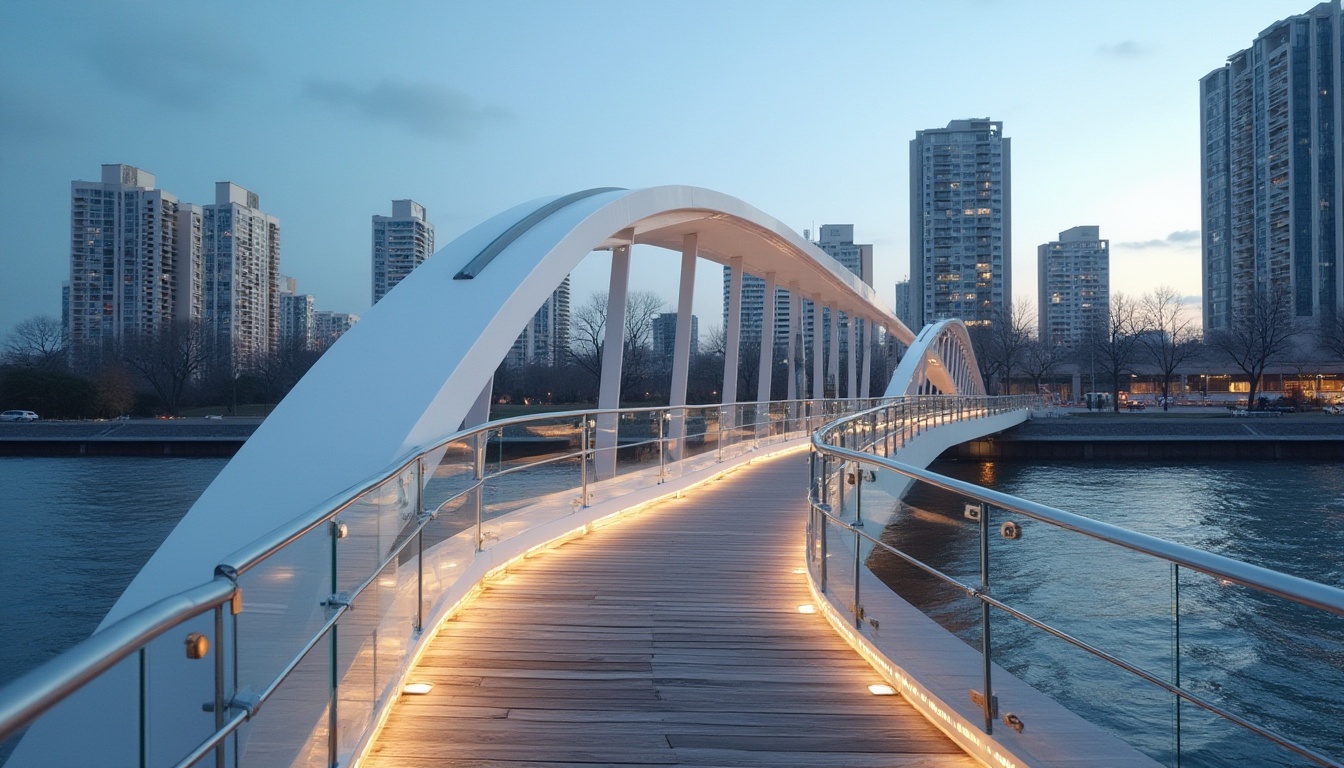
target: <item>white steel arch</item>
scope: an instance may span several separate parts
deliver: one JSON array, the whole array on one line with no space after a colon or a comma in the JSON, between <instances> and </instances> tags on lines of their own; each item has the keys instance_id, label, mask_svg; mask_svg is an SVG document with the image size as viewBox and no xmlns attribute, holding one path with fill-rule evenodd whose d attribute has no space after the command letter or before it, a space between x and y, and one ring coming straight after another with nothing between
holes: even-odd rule
<instances>
[{"instance_id":1,"label":"white steel arch","mask_svg":"<svg viewBox=\"0 0 1344 768\"><path fill-rule=\"evenodd\" d=\"M886 393L887 397L926 394L948 394L985 395L985 389L966 326L960 320L944 320L929 325L922 329L894 372Z\"/></svg>"},{"instance_id":2,"label":"white steel arch","mask_svg":"<svg viewBox=\"0 0 1344 768\"><path fill-rule=\"evenodd\" d=\"M632 244L646 244L690 254L755 275L774 275L775 284L801 290L808 300L883 328L908 345L915 338L873 289L783 223L736 198L703 188L667 186L636 190L598 189L524 203L485 221L436 252L374 306L318 362L253 435L202 496L110 611L104 624L200 581L202 563L214 563L299 513L343 492L351 483L379 472L412 449L458 429L526 322L581 260L596 249L628 253Z\"/></svg>"}]
</instances>

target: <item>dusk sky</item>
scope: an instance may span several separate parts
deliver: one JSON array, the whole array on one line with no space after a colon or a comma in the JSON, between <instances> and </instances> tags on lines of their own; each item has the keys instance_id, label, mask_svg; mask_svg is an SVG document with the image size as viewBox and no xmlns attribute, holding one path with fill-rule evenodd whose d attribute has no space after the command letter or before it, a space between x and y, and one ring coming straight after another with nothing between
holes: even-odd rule
<instances>
[{"instance_id":1,"label":"dusk sky","mask_svg":"<svg viewBox=\"0 0 1344 768\"><path fill-rule=\"evenodd\" d=\"M697 185L734 195L801 231L829 223L853 223L856 240L875 244L876 288L888 300L908 271L908 146L916 131L970 116L1001 120L1012 143L1013 293L1034 302L1036 246L1077 225L1097 225L1112 244L1112 290L1136 295L1164 283L1197 300L1200 286L1198 81L1276 20L1310 9L1310 0L1132 0L1124 3L951 0L936 2L362 2L297 3L71 2L0 2L0 341L25 317L60 314L60 283L69 276L69 182L98 179L102 163L127 163L155 173L159 187L190 203L212 204L215 181L231 181L260 194L261 208L282 221L282 269L324 309L362 314L370 303L370 216L391 213L391 199L412 198L426 206L440 247L488 217L525 200L599 186ZM676 254L637 248L631 283L675 301ZM702 333L721 324L721 268L702 262L695 301ZM600 254L575 272L574 303L606 287Z\"/></svg>"}]
</instances>

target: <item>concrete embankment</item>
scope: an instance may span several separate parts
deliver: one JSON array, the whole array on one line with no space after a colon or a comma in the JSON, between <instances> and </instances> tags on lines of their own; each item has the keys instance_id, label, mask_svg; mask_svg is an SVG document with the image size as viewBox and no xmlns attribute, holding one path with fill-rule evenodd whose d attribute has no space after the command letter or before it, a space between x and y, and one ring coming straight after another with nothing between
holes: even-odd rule
<instances>
[{"instance_id":1,"label":"concrete embankment","mask_svg":"<svg viewBox=\"0 0 1344 768\"><path fill-rule=\"evenodd\" d=\"M1344 417L1315 414L1281 414L1247 417L1221 413L1186 413L1101 414L1085 413L1061 413L1058 418L1036 418L1008 430L955 446L944 453L942 458L973 460L1130 460L1153 461L1238 459L1263 460L1344 460Z\"/></svg>"},{"instance_id":2,"label":"concrete embankment","mask_svg":"<svg viewBox=\"0 0 1344 768\"><path fill-rule=\"evenodd\" d=\"M120 420L97 422L62 422L0 423L0 456L121 456L228 457L233 456L261 422L261 418L228 418L222 419L188 418L168 420Z\"/></svg>"}]
</instances>

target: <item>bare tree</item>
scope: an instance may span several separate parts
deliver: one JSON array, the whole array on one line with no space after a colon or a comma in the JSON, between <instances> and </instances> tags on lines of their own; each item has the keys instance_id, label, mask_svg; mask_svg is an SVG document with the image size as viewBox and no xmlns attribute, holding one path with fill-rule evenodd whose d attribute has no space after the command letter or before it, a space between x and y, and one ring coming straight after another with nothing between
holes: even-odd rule
<instances>
[{"instance_id":1,"label":"bare tree","mask_svg":"<svg viewBox=\"0 0 1344 768\"><path fill-rule=\"evenodd\" d=\"M199 322L175 322L156 334L130 338L124 341L123 355L127 365L144 379L159 397L168 411L174 415L178 414L183 394L187 386L201 370L207 359L207 347L204 328Z\"/></svg>"},{"instance_id":2,"label":"bare tree","mask_svg":"<svg viewBox=\"0 0 1344 768\"><path fill-rule=\"evenodd\" d=\"M1105 324L1090 329L1083 350L1094 360L1110 383L1112 407L1115 412L1119 411L1119 394L1123 377L1131 374L1143 351L1141 336L1146 330L1139 304L1122 293L1114 293L1111 298L1109 317L1103 319Z\"/></svg>"},{"instance_id":3,"label":"bare tree","mask_svg":"<svg viewBox=\"0 0 1344 768\"><path fill-rule=\"evenodd\" d=\"M1157 367L1162 378L1162 394L1163 410L1169 410L1171 383L1180 367L1200 353L1199 334L1183 298L1173 288L1161 286L1141 299L1142 322L1147 331L1140 336L1143 348L1149 361Z\"/></svg>"},{"instance_id":4,"label":"bare tree","mask_svg":"<svg viewBox=\"0 0 1344 768\"><path fill-rule=\"evenodd\" d=\"M1041 394L1042 387L1044 378L1052 373L1056 367L1063 362L1067 350L1061 345L1046 339L1032 339L1023 347L1021 361L1021 370L1033 380L1034 394Z\"/></svg>"},{"instance_id":5,"label":"bare tree","mask_svg":"<svg viewBox=\"0 0 1344 768\"><path fill-rule=\"evenodd\" d=\"M982 377L989 387L1001 378L1003 383L1003 394L1011 394L1011 381L1014 371L1020 369L1025 348L1032 338L1035 319L1030 302L1023 300L1011 305L994 308L989 324L970 326L968 329L981 370Z\"/></svg>"},{"instance_id":6,"label":"bare tree","mask_svg":"<svg viewBox=\"0 0 1344 768\"><path fill-rule=\"evenodd\" d=\"M6 340L3 353L4 362L20 366L53 369L63 367L68 340L61 321L54 317L42 315L30 318L19 322Z\"/></svg>"},{"instance_id":7,"label":"bare tree","mask_svg":"<svg viewBox=\"0 0 1344 768\"><path fill-rule=\"evenodd\" d=\"M1327 317L1322 321L1317 334L1320 348L1337 362L1344 361L1344 311L1336 312L1333 317Z\"/></svg>"},{"instance_id":8,"label":"bare tree","mask_svg":"<svg viewBox=\"0 0 1344 768\"><path fill-rule=\"evenodd\" d=\"M1206 342L1212 349L1234 364L1249 377L1248 409L1254 409L1261 380L1266 369L1289 352L1289 342L1301 332L1292 311L1288 288L1280 283L1265 289L1257 290L1244 310L1230 316L1227 328L1207 335Z\"/></svg>"},{"instance_id":9,"label":"bare tree","mask_svg":"<svg viewBox=\"0 0 1344 768\"><path fill-rule=\"evenodd\" d=\"M651 339L654 319L665 310L665 301L652 291L632 291L627 294L621 385L623 396L642 400L644 390L639 387L650 375L653 362ZM606 341L606 316L608 297L606 291L594 294L573 313L571 324L571 339L570 360L600 381L603 349Z\"/></svg>"}]
</instances>

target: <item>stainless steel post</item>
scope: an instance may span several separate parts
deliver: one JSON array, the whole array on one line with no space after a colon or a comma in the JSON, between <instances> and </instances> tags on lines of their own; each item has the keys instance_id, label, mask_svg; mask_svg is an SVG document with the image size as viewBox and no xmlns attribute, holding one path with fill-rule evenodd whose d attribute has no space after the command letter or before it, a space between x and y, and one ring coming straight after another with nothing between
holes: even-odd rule
<instances>
[{"instance_id":1,"label":"stainless steel post","mask_svg":"<svg viewBox=\"0 0 1344 768\"><path fill-rule=\"evenodd\" d=\"M417 633L423 631L423 581L424 577L423 548L423 526L417 532L417 606L415 628ZM416 514L414 518L423 523L424 505L423 491L424 483L424 459L417 459L415 473L416 503Z\"/></svg>"},{"instance_id":2,"label":"stainless steel post","mask_svg":"<svg viewBox=\"0 0 1344 768\"><path fill-rule=\"evenodd\" d=\"M338 724L338 708L339 692L337 635L339 624L330 627L329 691L328 734L327 744L328 750L328 768L338 768L339 733Z\"/></svg>"},{"instance_id":3,"label":"stainless steel post","mask_svg":"<svg viewBox=\"0 0 1344 768\"><path fill-rule=\"evenodd\" d=\"M860 629L862 625L862 610L860 600L860 582L861 560L860 554L861 550L861 537L857 529L855 529L854 554L854 562L853 577L854 581L853 596L853 607L855 627Z\"/></svg>"},{"instance_id":4,"label":"stainless steel post","mask_svg":"<svg viewBox=\"0 0 1344 768\"><path fill-rule=\"evenodd\" d=\"M984 732L992 735L994 713L994 701L991 683L991 671L992 663L991 650L990 605L981 599L982 655ZM980 546L981 591L987 595L989 590L989 557L990 505L982 502L979 516Z\"/></svg>"},{"instance_id":5,"label":"stainless steel post","mask_svg":"<svg viewBox=\"0 0 1344 768\"><path fill-rule=\"evenodd\" d=\"M854 525L857 529L863 527L861 500L862 496L861 491L862 487L864 470L861 465L856 462L854 466L855 486L854 496L855 508L855 521Z\"/></svg>"},{"instance_id":6,"label":"stainless steel post","mask_svg":"<svg viewBox=\"0 0 1344 768\"><path fill-rule=\"evenodd\" d=\"M482 551L482 533L483 505L485 450L488 440L489 430L483 430L476 435L475 467L474 469L475 489L475 551Z\"/></svg>"},{"instance_id":7,"label":"stainless steel post","mask_svg":"<svg viewBox=\"0 0 1344 768\"><path fill-rule=\"evenodd\" d=\"M589 420L585 417L581 423L581 507L588 507L589 496L588 491L588 474L587 470L589 458Z\"/></svg>"},{"instance_id":8,"label":"stainless steel post","mask_svg":"<svg viewBox=\"0 0 1344 768\"><path fill-rule=\"evenodd\" d=\"M215 729L217 734L223 729L225 717L224 664L224 648L223 641L224 631L223 604L214 608L214 680L215 694L214 701ZM215 762L216 768L226 768L226 753L225 742L221 741L215 748Z\"/></svg>"},{"instance_id":9,"label":"stainless steel post","mask_svg":"<svg viewBox=\"0 0 1344 768\"><path fill-rule=\"evenodd\" d=\"M659 475L659 484L665 482L666 475L664 441L664 412L655 412L655 416L658 424L658 439L660 468Z\"/></svg>"}]
</instances>

